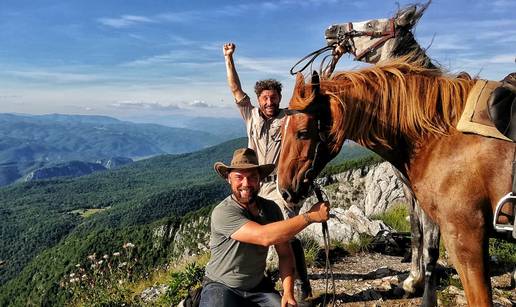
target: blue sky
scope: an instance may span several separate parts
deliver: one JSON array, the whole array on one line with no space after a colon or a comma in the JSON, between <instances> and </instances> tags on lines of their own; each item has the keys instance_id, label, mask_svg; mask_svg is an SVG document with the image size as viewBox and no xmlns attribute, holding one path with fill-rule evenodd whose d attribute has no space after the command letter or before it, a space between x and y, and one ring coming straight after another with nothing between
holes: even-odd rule
<instances>
[{"instance_id":1,"label":"blue sky","mask_svg":"<svg viewBox=\"0 0 516 307\"><path fill-rule=\"evenodd\" d=\"M256 79L276 78L284 83L283 107L288 103L294 80L287 72L294 63L309 52L324 46L324 30L332 23L391 17L398 7L413 3L408 1L281 0L277 1L134 1L130 0L100 1L0 0L0 112L90 114L100 114L133 119L183 115L206 116L238 116L226 83L225 70L221 47L224 42L231 41L237 44L235 58L245 92L251 93ZM431 45L427 53L451 72L466 71L484 78L498 80L516 69L516 0L462 1L434 0L416 27L416 38L423 47ZM344 57L339 67L346 70L358 66L350 57Z\"/></svg>"}]
</instances>

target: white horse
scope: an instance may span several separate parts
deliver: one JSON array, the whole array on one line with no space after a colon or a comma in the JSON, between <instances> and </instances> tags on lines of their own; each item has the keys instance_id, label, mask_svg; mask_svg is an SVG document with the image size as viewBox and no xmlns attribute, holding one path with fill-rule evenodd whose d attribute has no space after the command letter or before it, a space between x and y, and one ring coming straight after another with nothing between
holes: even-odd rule
<instances>
[{"instance_id":1,"label":"white horse","mask_svg":"<svg viewBox=\"0 0 516 307\"><path fill-rule=\"evenodd\" d=\"M435 68L435 66L415 39L411 31L423 14L429 5L430 1L422 5L418 4L409 6L398 10L394 17L387 19L375 19L358 22L348 22L332 25L326 30L325 35L328 45L335 45L333 60L326 70L321 73L328 78L333 71L338 61L343 54L349 53L353 55L356 60L374 64L381 61L391 59L413 53L427 68ZM433 271L439 256L439 228L419 206L411 188L402 174L396 170L394 171L404 184L405 196L409 202L412 239L412 257L411 270L408 277L403 283L403 289L409 294L413 294L424 286L423 306L437 306L435 291L437 281ZM470 78L466 73L465 78Z\"/></svg>"}]
</instances>

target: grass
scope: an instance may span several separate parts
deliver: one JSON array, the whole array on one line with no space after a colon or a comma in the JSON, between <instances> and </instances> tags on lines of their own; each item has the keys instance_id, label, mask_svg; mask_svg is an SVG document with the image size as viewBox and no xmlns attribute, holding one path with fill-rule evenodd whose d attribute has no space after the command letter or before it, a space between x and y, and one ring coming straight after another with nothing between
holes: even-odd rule
<instances>
[{"instance_id":1,"label":"grass","mask_svg":"<svg viewBox=\"0 0 516 307\"><path fill-rule=\"evenodd\" d=\"M406 220L409 214L407 204L403 203L396 203L383 213L378 215L372 216L372 219L381 220L387 225L392 228L398 232L410 232L410 222Z\"/></svg>"},{"instance_id":2,"label":"grass","mask_svg":"<svg viewBox=\"0 0 516 307\"><path fill-rule=\"evenodd\" d=\"M359 234L359 238L358 240L354 240L348 243L343 244L343 248L348 252L353 255L355 254L367 252L369 251L369 247L372 242L373 238L372 236L362 233L364 234Z\"/></svg>"},{"instance_id":3,"label":"grass","mask_svg":"<svg viewBox=\"0 0 516 307\"><path fill-rule=\"evenodd\" d=\"M516 244L510 242L495 238L491 238L489 242L489 249L490 255L495 257L498 263L502 263L511 266L516 266Z\"/></svg>"},{"instance_id":4,"label":"grass","mask_svg":"<svg viewBox=\"0 0 516 307\"><path fill-rule=\"evenodd\" d=\"M307 266L313 266L317 265L316 260L317 262L317 256L321 248L319 244L314 238L307 235L300 235L300 240L304 250L305 257L305 261Z\"/></svg>"},{"instance_id":5,"label":"grass","mask_svg":"<svg viewBox=\"0 0 516 307\"><path fill-rule=\"evenodd\" d=\"M163 306L175 306L187 296L189 290L194 289L200 286L205 273L205 268L210 256L208 252L204 254L182 262L175 266L169 273L169 279L167 283L169 287L166 294L159 299L156 305Z\"/></svg>"},{"instance_id":6,"label":"grass","mask_svg":"<svg viewBox=\"0 0 516 307\"><path fill-rule=\"evenodd\" d=\"M70 213L74 214L78 214L83 218L88 218L95 214L106 210L110 208L111 207L104 207L106 208L101 208L83 209L79 209L71 211Z\"/></svg>"}]
</instances>

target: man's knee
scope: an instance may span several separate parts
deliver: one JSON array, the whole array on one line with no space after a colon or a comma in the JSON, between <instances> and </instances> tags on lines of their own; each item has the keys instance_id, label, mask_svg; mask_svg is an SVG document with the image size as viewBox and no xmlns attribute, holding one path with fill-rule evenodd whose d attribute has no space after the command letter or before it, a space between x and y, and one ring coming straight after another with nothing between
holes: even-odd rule
<instances>
[{"instance_id":1,"label":"man's knee","mask_svg":"<svg viewBox=\"0 0 516 307\"><path fill-rule=\"evenodd\" d=\"M201 294L200 307L226 306L242 306L242 299L237 294L227 287L219 283L215 282L210 282L203 287Z\"/></svg>"}]
</instances>

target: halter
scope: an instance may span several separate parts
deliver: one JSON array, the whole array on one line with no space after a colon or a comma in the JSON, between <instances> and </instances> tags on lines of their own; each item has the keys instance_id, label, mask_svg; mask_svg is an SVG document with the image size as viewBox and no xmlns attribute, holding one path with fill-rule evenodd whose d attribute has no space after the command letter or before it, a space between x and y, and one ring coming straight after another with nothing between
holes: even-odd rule
<instances>
[{"instance_id":1,"label":"halter","mask_svg":"<svg viewBox=\"0 0 516 307\"><path fill-rule=\"evenodd\" d=\"M391 18L389 21L389 29L385 31L357 31L353 29L353 23L349 21L348 25L349 31L342 31L340 26L338 29L337 34L337 42L332 45L339 45L344 47L346 51L350 52L355 56L354 60L358 61L360 60L369 53L377 49L377 48L388 40L396 36L395 29L395 19ZM356 54L356 48L354 38L368 35L371 39L376 38L382 38L376 42L366 49L358 54Z\"/></svg>"},{"instance_id":2,"label":"halter","mask_svg":"<svg viewBox=\"0 0 516 307\"><path fill-rule=\"evenodd\" d=\"M327 142L328 138L326 132L322 130L322 125L321 120L317 117L317 133L320 139L316 142L314 153L312 157L306 157L312 160L310 168L306 170L304 176L304 180L313 180L316 178L311 178L316 171L317 167L320 163L319 157L324 156L330 156L329 151L330 153L329 147ZM285 131L288 126L289 120L289 116L302 113L303 114L309 114L313 115L314 114L304 110L296 110L286 109L285 113L287 117L287 121L285 125ZM298 184L298 191L300 187Z\"/></svg>"}]
</instances>

